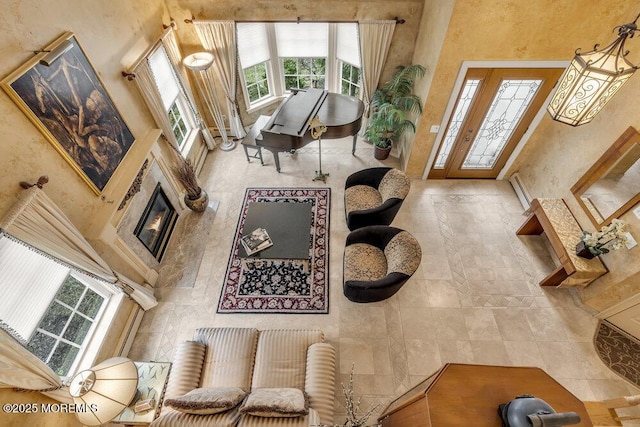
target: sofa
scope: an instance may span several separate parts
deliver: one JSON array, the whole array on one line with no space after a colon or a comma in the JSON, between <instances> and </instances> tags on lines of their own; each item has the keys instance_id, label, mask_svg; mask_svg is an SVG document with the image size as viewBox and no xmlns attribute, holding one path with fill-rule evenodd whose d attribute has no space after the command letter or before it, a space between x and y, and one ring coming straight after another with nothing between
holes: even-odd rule
<instances>
[{"instance_id":1,"label":"sofa","mask_svg":"<svg viewBox=\"0 0 640 427\"><path fill-rule=\"evenodd\" d=\"M230 427L234 426L279 427L317 426L325 424L333 425L336 358L333 346L325 342L323 332L319 330L260 330L252 328L201 328L196 330L193 340L181 343L176 349L165 393L164 402L159 417L154 420L151 427L209 426ZM190 396L205 393L216 393L220 391L234 390L246 394L237 405L217 413L206 413L200 401ZM259 406L265 402L257 403L266 393L275 393L278 399L288 405L294 401L287 393L304 396L305 414ZM190 406L184 409L185 399Z\"/></svg>"}]
</instances>

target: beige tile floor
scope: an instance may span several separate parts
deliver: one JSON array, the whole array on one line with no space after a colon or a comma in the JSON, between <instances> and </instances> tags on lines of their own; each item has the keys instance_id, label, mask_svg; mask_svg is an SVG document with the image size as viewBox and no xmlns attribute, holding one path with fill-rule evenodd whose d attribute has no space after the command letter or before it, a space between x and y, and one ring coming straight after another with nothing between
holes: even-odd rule
<instances>
[{"instance_id":1,"label":"beige tile floor","mask_svg":"<svg viewBox=\"0 0 640 427\"><path fill-rule=\"evenodd\" d=\"M380 303L358 304L348 301L342 293L342 258L347 230L344 219L343 188L346 177L357 170L378 165L398 166L397 160L391 158L383 162L374 160L371 146L359 141L355 157L350 154L351 140L323 141L323 171L330 173L326 184L311 181L319 161L317 144L310 144L293 155L281 154L282 173L276 173L270 152L264 152L265 166L254 160L248 163L240 146L230 152L214 151L209 154L200 178L210 196L215 215L204 215L200 221L211 221L209 235L200 233L195 237L201 248L192 256L202 258L194 282L180 285L164 284L156 289L159 305L145 315L129 356L137 360L170 361L176 343L190 338L196 328L214 326L245 326L262 328L321 328L339 353L336 422L343 422L340 383L347 383L350 370L354 368L355 394L363 396L363 408L387 402L447 362L529 366L541 367L582 400L594 400L639 392L605 367L594 352L592 339L597 321L580 303L576 293L563 289L541 289L537 284L555 265L542 236L517 237L514 232L524 220L523 209L509 184L504 181L478 180L413 180L411 191L393 224L412 233L421 242L423 257L419 270L395 296ZM323 315L243 314L217 314L216 310L245 187L286 187L330 186L332 191L330 234L330 313Z\"/></svg>"}]
</instances>

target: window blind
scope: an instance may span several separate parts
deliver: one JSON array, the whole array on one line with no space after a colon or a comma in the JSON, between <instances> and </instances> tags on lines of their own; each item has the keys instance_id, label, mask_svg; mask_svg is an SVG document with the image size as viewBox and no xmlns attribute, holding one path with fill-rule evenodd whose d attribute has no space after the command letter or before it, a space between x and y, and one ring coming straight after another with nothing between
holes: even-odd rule
<instances>
[{"instance_id":1,"label":"window blind","mask_svg":"<svg viewBox=\"0 0 640 427\"><path fill-rule=\"evenodd\" d=\"M275 26L276 39L279 57L328 57L328 23L276 23Z\"/></svg>"},{"instance_id":2,"label":"window blind","mask_svg":"<svg viewBox=\"0 0 640 427\"><path fill-rule=\"evenodd\" d=\"M0 303L0 320L17 332L21 338L27 341L35 330L70 270L66 267L6 237L0 237L0 288L4 290Z\"/></svg>"},{"instance_id":3,"label":"window blind","mask_svg":"<svg viewBox=\"0 0 640 427\"><path fill-rule=\"evenodd\" d=\"M152 71L156 85L161 96L164 107L168 111L171 106L175 101L180 92L180 88L175 75L171 64L165 51L163 46L161 46L148 56L149 65Z\"/></svg>"},{"instance_id":4,"label":"window blind","mask_svg":"<svg viewBox=\"0 0 640 427\"><path fill-rule=\"evenodd\" d=\"M352 65L359 67L361 66L359 50L358 35L358 30L357 23L337 23L336 26L337 29L336 34L337 41L336 54L337 58Z\"/></svg>"},{"instance_id":5,"label":"window blind","mask_svg":"<svg viewBox=\"0 0 640 427\"><path fill-rule=\"evenodd\" d=\"M247 68L266 61L270 59L270 53L266 25L266 23L237 23L237 40L238 54L242 68Z\"/></svg>"}]
</instances>

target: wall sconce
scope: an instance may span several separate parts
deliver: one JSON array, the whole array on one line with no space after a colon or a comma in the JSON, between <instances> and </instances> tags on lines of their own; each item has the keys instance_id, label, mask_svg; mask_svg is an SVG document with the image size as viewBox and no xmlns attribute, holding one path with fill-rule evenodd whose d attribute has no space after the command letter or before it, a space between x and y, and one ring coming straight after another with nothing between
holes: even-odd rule
<instances>
[{"instance_id":1,"label":"wall sconce","mask_svg":"<svg viewBox=\"0 0 640 427\"><path fill-rule=\"evenodd\" d=\"M618 26L618 37L613 43L598 51L598 44L594 45L594 50L586 53L579 53L580 49L576 49L576 55L561 78L554 96L546 109L554 120L574 126L578 126L590 122L596 115L638 68L627 60L626 56L629 52L624 49L624 45L627 38L632 38L638 29L636 23L640 15L631 23Z\"/></svg>"},{"instance_id":2,"label":"wall sconce","mask_svg":"<svg viewBox=\"0 0 640 427\"><path fill-rule=\"evenodd\" d=\"M70 50L73 46L70 40L65 40L51 50L44 50L34 51L34 55L35 54L46 52L46 54L39 61L40 64L48 67L50 66L65 53Z\"/></svg>"},{"instance_id":3,"label":"wall sconce","mask_svg":"<svg viewBox=\"0 0 640 427\"><path fill-rule=\"evenodd\" d=\"M183 59L184 66L193 72L199 90L206 103L209 110L217 126L223 142L219 149L225 151L229 151L235 148L236 143L228 138L224 121L224 117L219 107L217 100L219 99L214 76L211 70L214 60L213 54L207 52L200 52L189 55Z\"/></svg>"},{"instance_id":4,"label":"wall sconce","mask_svg":"<svg viewBox=\"0 0 640 427\"><path fill-rule=\"evenodd\" d=\"M76 418L86 426L95 426L104 424L112 420L130 404L136 394L138 382L138 373L136 365L129 359L124 357L115 357L106 360L88 370L83 371L74 376L69 386L69 392L75 404L82 407L84 411L76 411Z\"/></svg>"}]
</instances>

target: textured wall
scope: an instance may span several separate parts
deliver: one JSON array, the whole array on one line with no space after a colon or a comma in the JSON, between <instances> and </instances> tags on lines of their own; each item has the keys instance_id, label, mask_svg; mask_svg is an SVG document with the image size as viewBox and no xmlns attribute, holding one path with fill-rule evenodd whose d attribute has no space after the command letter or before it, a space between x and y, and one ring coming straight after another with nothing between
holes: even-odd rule
<instances>
[{"instance_id":1,"label":"textured wall","mask_svg":"<svg viewBox=\"0 0 640 427\"><path fill-rule=\"evenodd\" d=\"M408 174L421 176L434 143L435 134L429 133L429 126L440 123L460 66L464 60L570 60L576 48L591 49L595 43L608 44L616 37L612 27L634 20L638 12L637 2L630 0L610 2L535 0L524 3L516 0L457 0L426 99L425 107L407 165ZM593 163L618 137L630 125L640 128L640 106L637 102L637 96L640 91L640 77L634 76L607 106L590 124L576 128L554 122L546 115L506 176L518 170L533 197L560 197L565 199L583 227L589 229L594 229L570 192L570 188ZM640 263L640 248L629 251L625 249L601 257L611 272L582 291L585 302L594 308L600 310L640 291L640 284L637 279ZM640 63L640 42L634 38L627 43L630 61ZM640 237L640 222L629 212L623 218L632 224L632 231L636 237ZM426 53L417 48L414 58L421 58Z\"/></svg>"},{"instance_id":2,"label":"textured wall","mask_svg":"<svg viewBox=\"0 0 640 427\"><path fill-rule=\"evenodd\" d=\"M42 49L66 31L72 31L99 75L124 119L137 139L144 136L153 122L134 85L119 75L160 35L162 22L170 22L163 1L140 0L111 2L87 2L75 0L62 0L54 2L44 2L36 0L0 0L2 31L0 35L0 50L3 60L0 64L0 74L3 78L32 57L34 50ZM0 150L0 215L5 213L20 190L17 184L21 180L34 181L43 173L51 178L46 190L82 232L96 225L91 223L92 217L105 205L69 166L63 158L28 119L4 91L0 91L0 126L3 135ZM113 192L108 185L105 191L108 198ZM134 142L130 153L137 149Z\"/></svg>"}]
</instances>

